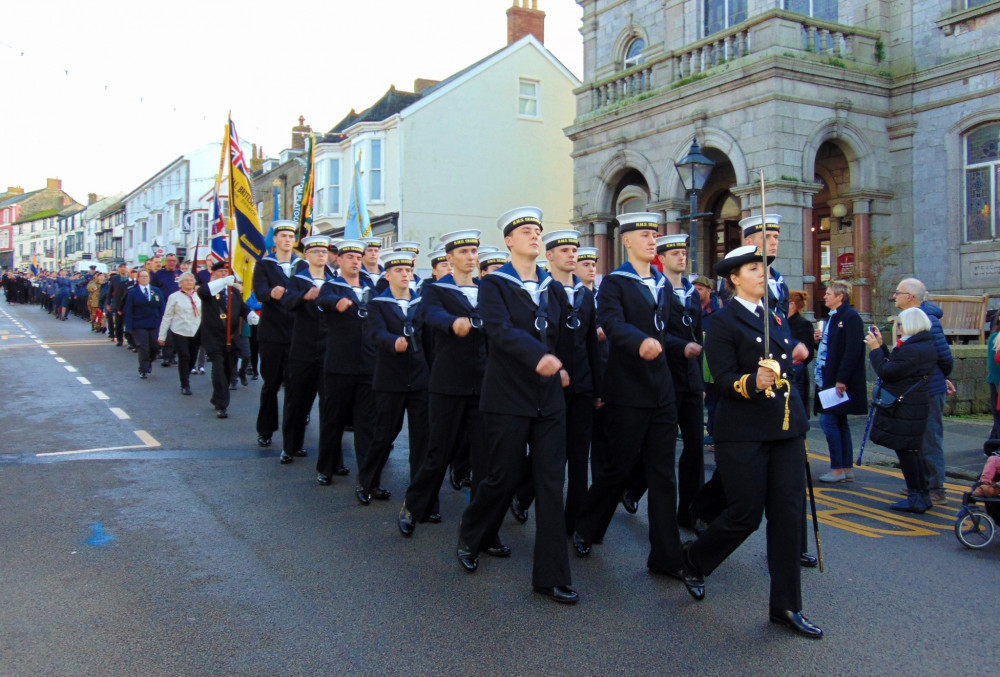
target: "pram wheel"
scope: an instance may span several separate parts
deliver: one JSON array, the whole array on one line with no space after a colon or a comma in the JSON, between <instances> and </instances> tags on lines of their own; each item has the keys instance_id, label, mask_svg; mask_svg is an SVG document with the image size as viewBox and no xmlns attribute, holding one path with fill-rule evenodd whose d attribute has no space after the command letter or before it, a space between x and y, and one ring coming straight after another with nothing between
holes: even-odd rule
<instances>
[{"instance_id":1,"label":"pram wheel","mask_svg":"<svg viewBox=\"0 0 1000 677\"><path fill-rule=\"evenodd\" d=\"M966 507L960 515L955 526L955 534L959 541L966 547L972 549L981 549L987 547L993 539L996 529L995 523L990 515L978 509Z\"/></svg>"}]
</instances>

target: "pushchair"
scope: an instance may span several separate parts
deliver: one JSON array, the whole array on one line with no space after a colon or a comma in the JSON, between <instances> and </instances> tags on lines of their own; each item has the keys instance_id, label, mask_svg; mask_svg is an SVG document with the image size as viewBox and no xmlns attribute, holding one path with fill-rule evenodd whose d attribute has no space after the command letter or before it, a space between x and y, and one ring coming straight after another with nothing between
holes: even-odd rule
<instances>
[{"instance_id":1,"label":"pushchair","mask_svg":"<svg viewBox=\"0 0 1000 677\"><path fill-rule=\"evenodd\" d=\"M955 529L956 538L967 548L980 549L988 547L994 540L1000 518L1000 496L975 495L976 489L985 483L978 480L969 490L963 494L962 507L958 514ZM1000 452L1000 440L989 440L984 445L984 452L988 457ZM991 467L989 462L984 472Z\"/></svg>"}]
</instances>

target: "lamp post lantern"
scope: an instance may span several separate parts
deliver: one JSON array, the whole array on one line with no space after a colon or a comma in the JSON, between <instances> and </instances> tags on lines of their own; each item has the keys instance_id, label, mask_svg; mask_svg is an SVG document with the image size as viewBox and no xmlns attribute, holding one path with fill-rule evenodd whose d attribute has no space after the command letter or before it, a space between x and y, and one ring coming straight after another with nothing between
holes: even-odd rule
<instances>
[{"instance_id":1,"label":"lamp post lantern","mask_svg":"<svg viewBox=\"0 0 1000 677\"><path fill-rule=\"evenodd\" d=\"M675 167L685 188L690 194L690 212L688 216L690 220L690 248L691 270L692 277L697 275L698 247L698 236L697 227L699 218L713 215L709 213L697 213L698 207L698 194L704 187L715 163L701 152L696 137L687 155L682 161L675 163Z\"/></svg>"}]
</instances>

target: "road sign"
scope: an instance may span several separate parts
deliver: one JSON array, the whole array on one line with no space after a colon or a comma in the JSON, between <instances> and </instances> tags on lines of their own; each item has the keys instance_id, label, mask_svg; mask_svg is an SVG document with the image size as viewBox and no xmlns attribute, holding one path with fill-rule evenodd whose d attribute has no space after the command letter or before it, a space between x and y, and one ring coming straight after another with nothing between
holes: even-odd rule
<instances>
[{"instance_id":1,"label":"road sign","mask_svg":"<svg viewBox=\"0 0 1000 677\"><path fill-rule=\"evenodd\" d=\"M193 225L192 220L193 216L191 212L185 212L183 217L182 224L182 233L188 234L192 232Z\"/></svg>"}]
</instances>

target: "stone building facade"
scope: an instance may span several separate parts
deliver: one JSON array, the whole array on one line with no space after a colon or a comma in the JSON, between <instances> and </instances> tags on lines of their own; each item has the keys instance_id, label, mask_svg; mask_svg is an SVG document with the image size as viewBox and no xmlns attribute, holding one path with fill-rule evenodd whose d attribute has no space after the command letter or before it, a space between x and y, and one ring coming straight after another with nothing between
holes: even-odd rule
<instances>
[{"instance_id":1,"label":"stone building facade","mask_svg":"<svg viewBox=\"0 0 1000 677\"><path fill-rule=\"evenodd\" d=\"M601 251L604 272L622 262L614 215L643 208L664 213L667 232L688 232L688 198L675 167L696 140L715 166L698 199L698 235L698 268L703 273L740 240L738 219L760 211L760 170L765 178L767 211L782 214L782 245L777 265L792 286L810 291L814 310L822 311L823 281L840 277L858 282L855 302L863 311L883 310L890 287L902 275L917 275L936 293L1000 293L1000 2L976 0L916 0L901 3L876 0L577 0L583 8L584 84L577 89L577 117L567 133L574 146L574 223ZM893 262L877 280L875 275L886 261ZM896 249L888 258L882 244Z\"/></svg>"}]
</instances>

